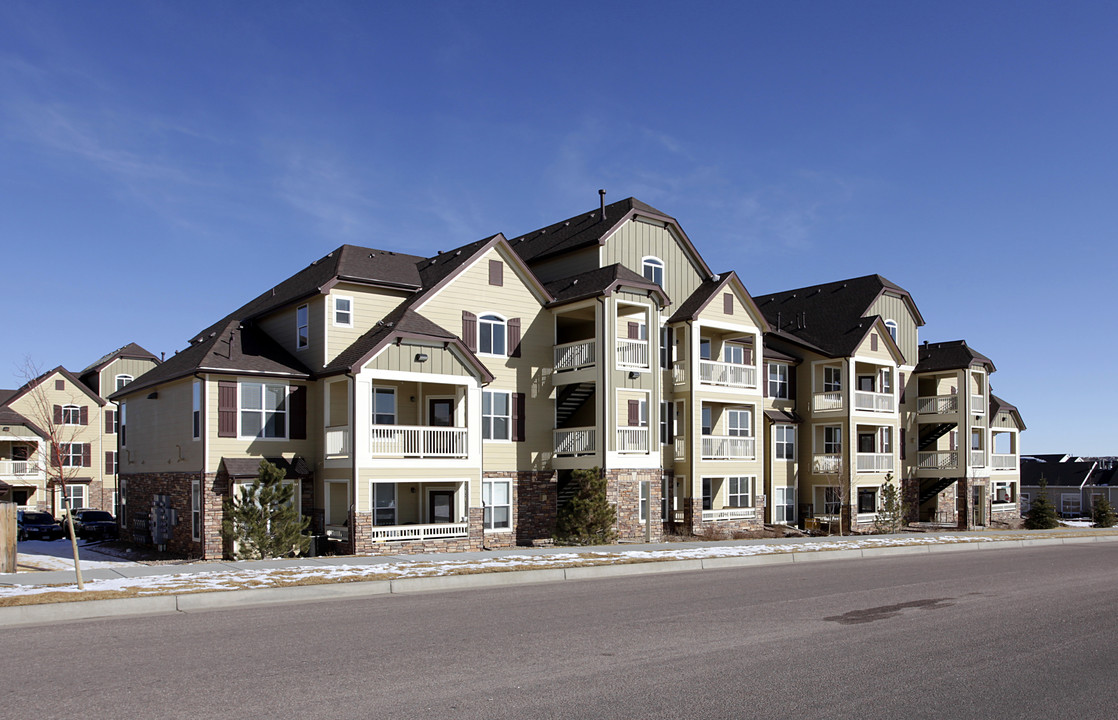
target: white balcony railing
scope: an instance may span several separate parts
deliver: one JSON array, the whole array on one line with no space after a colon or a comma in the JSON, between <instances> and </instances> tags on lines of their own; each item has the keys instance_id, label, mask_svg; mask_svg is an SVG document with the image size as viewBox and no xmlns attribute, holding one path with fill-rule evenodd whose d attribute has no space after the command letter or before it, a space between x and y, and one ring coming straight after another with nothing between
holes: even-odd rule
<instances>
[{"instance_id":1,"label":"white balcony railing","mask_svg":"<svg viewBox=\"0 0 1118 720\"><path fill-rule=\"evenodd\" d=\"M875 412L894 412L896 407L895 402L895 396L891 393L883 393L863 391L855 391L854 396L855 409L860 411Z\"/></svg>"},{"instance_id":2,"label":"white balcony railing","mask_svg":"<svg viewBox=\"0 0 1118 720\"><path fill-rule=\"evenodd\" d=\"M991 465L993 470L1000 471L1011 471L1017 469L1017 456L1014 454L991 454Z\"/></svg>"},{"instance_id":3,"label":"white balcony railing","mask_svg":"<svg viewBox=\"0 0 1118 720\"><path fill-rule=\"evenodd\" d=\"M561 371L578 369L595 366L596 362L596 344L594 340L588 340L562 344L554 346L554 370Z\"/></svg>"},{"instance_id":4,"label":"white balcony railing","mask_svg":"<svg viewBox=\"0 0 1118 720\"><path fill-rule=\"evenodd\" d=\"M812 469L812 474L837 474L841 471L842 459L842 454L816 454L813 456Z\"/></svg>"},{"instance_id":5,"label":"white balcony railing","mask_svg":"<svg viewBox=\"0 0 1118 720\"><path fill-rule=\"evenodd\" d=\"M856 470L860 473L889 472L894 471L894 456L890 453L856 453Z\"/></svg>"},{"instance_id":6,"label":"white balcony railing","mask_svg":"<svg viewBox=\"0 0 1118 720\"><path fill-rule=\"evenodd\" d=\"M371 427L371 455L377 457L426 458L465 458L467 454L467 428L419 426L382 425Z\"/></svg>"},{"instance_id":7,"label":"white balcony railing","mask_svg":"<svg viewBox=\"0 0 1118 720\"><path fill-rule=\"evenodd\" d=\"M814 411L842 410L843 406L842 391L827 391L829 392L815 393L813 397L813 407Z\"/></svg>"},{"instance_id":8,"label":"white balcony railing","mask_svg":"<svg viewBox=\"0 0 1118 720\"><path fill-rule=\"evenodd\" d=\"M918 452L918 469L924 469L939 470L958 469L958 451L931 451L931 452Z\"/></svg>"},{"instance_id":9,"label":"white balcony railing","mask_svg":"<svg viewBox=\"0 0 1118 720\"><path fill-rule=\"evenodd\" d=\"M374 542L411 541L418 541L468 537L468 522L460 523L445 523L422 525L377 526L372 527L369 535Z\"/></svg>"},{"instance_id":10,"label":"white balcony railing","mask_svg":"<svg viewBox=\"0 0 1118 720\"><path fill-rule=\"evenodd\" d=\"M675 523L680 524L685 521L685 512L681 510L673 511L673 518Z\"/></svg>"},{"instance_id":11,"label":"white balcony railing","mask_svg":"<svg viewBox=\"0 0 1118 720\"><path fill-rule=\"evenodd\" d=\"M673 383L676 385L683 385L686 381L686 364L682 361L677 361L673 363L671 370L672 372Z\"/></svg>"},{"instance_id":12,"label":"white balcony railing","mask_svg":"<svg viewBox=\"0 0 1118 720\"><path fill-rule=\"evenodd\" d=\"M619 339L617 341L617 363L618 367L635 368L642 368L646 369L650 367L649 344L647 340Z\"/></svg>"},{"instance_id":13,"label":"white balcony railing","mask_svg":"<svg viewBox=\"0 0 1118 720\"><path fill-rule=\"evenodd\" d=\"M617 451L621 453L648 453L650 445L649 440L650 435L648 427L622 427L617 429Z\"/></svg>"},{"instance_id":14,"label":"white balcony railing","mask_svg":"<svg viewBox=\"0 0 1118 720\"><path fill-rule=\"evenodd\" d=\"M860 512L856 514L855 522L859 524L875 522L878 518L878 512L864 513Z\"/></svg>"},{"instance_id":15,"label":"white balcony railing","mask_svg":"<svg viewBox=\"0 0 1118 720\"><path fill-rule=\"evenodd\" d=\"M981 394L972 394L970 400L971 405L970 409L972 414L978 415L985 414L986 405L984 396Z\"/></svg>"},{"instance_id":16,"label":"white balcony railing","mask_svg":"<svg viewBox=\"0 0 1118 720\"><path fill-rule=\"evenodd\" d=\"M917 405L918 414L952 414L957 413L959 408L957 395L943 395L935 396L919 397Z\"/></svg>"},{"instance_id":17,"label":"white balcony railing","mask_svg":"<svg viewBox=\"0 0 1118 720\"><path fill-rule=\"evenodd\" d=\"M755 441L754 437L736 436L723 436L703 435L701 439L701 456L703 460L723 460L740 459L751 460L755 458Z\"/></svg>"},{"instance_id":18,"label":"white balcony railing","mask_svg":"<svg viewBox=\"0 0 1118 720\"><path fill-rule=\"evenodd\" d=\"M756 368L751 365L738 364L707 360L700 360L699 366L700 372L700 380L702 384L741 388L756 388Z\"/></svg>"},{"instance_id":19,"label":"white balcony railing","mask_svg":"<svg viewBox=\"0 0 1118 720\"><path fill-rule=\"evenodd\" d=\"M24 477L39 476L45 474L45 469L35 460L0 460L0 476L11 477Z\"/></svg>"},{"instance_id":20,"label":"white balcony railing","mask_svg":"<svg viewBox=\"0 0 1118 720\"><path fill-rule=\"evenodd\" d=\"M972 450L970 453L970 466L976 468L982 468L986 467L986 463L985 452L980 450Z\"/></svg>"},{"instance_id":21,"label":"white balcony railing","mask_svg":"<svg viewBox=\"0 0 1118 720\"><path fill-rule=\"evenodd\" d=\"M559 457L574 457L594 454L596 450L596 429L592 427L570 428L558 429L554 431L555 455Z\"/></svg>"},{"instance_id":22,"label":"white balcony railing","mask_svg":"<svg viewBox=\"0 0 1118 720\"><path fill-rule=\"evenodd\" d=\"M325 453L327 457L349 456L350 452L350 435L348 426L335 426L326 428L325 445Z\"/></svg>"},{"instance_id":23,"label":"white balcony railing","mask_svg":"<svg viewBox=\"0 0 1118 720\"><path fill-rule=\"evenodd\" d=\"M681 435L677 435L674 439L674 456L675 460L681 460L685 459L687 442L685 437Z\"/></svg>"},{"instance_id":24,"label":"white balcony railing","mask_svg":"<svg viewBox=\"0 0 1118 720\"><path fill-rule=\"evenodd\" d=\"M702 510L702 520L705 522L726 521L730 520L749 519L756 517L756 512L755 508L726 508L715 510Z\"/></svg>"}]
</instances>

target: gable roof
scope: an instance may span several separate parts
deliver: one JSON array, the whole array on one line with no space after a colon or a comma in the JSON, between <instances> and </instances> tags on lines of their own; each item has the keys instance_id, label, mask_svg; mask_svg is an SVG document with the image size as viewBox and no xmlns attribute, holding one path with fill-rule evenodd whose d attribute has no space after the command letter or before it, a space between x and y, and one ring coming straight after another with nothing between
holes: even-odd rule
<instances>
[{"instance_id":1,"label":"gable roof","mask_svg":"<svg viewBox=\"0 0 1118 720\"><path fill-rule=\"evenodd\" d=\"M963 369L979 364L986 366L988 372L993 373L996 369L990 359L969 347L964 340L958 340L935 343L924 342L919 348L919 361L913 372L919 373Z\"/></svg>"},{"instance_id":2,"label":"gable roof","mask_svg":"<svg viewBox=\"0 0 1118 720\"><path fill-rule=\"evenodd\" d=\"M1021 486L1039 486L1042 476L1049 487L1080 487L1090 480L1097 463L1089 461L1087 462L1063 462L1059 463L1025 462L1021 463Z\"/></svg>"},{"instance_id":3,"label":"gable roof","mask_svg":"<svg viewBox=\"0 0 1118 720\"><path fill-rule=\"evenodd\" d=\"M44 439L48 439L48 433L36 424L21 414L9 407L0 407L0 424L8 426L15 425L22 425L27 427L40 437Z\"/></svg>"},{"instance_id":4,"label":"gable roof","mask_svg":"<svg viewBox=\"0 0 1118 720\"><path fill-rule=\"evenodd\" d=\"M647 290L660 295L660 307L670 304L670 299L661 286L623 266L619 262L545 283L545 287L554 299L549 305L555 306L594 297L611 294L616 288L623 285Z\"/></svg>"},{"instance_id":5,"label":"gable roof","mask_svg":"<svg viewBox=\"0 0 1118 720\"><path fill-rule=\"evenodd\" d=\"M106 405L106 400L100 397L88 387L76 376L61 365L51 370L47 371L32 379L16 390L10 392L7 398L3 400L3 405L9 405L30 392L39 385L55 374L59 374L68 380L84 394L100 406Z\"/></svg>"},{"instance_id":6,"label":"gable roof","mask_svg":"<svg viewBox=\"0 0 1118 720\"><path fill-rule=\"evenodd\" d=\"M712 299L730 283L736 281L743 297L755 315L761 330L766 331L771 330L764 316L734 270L706 278L696 289L681 305L669 320L670 323L695 320L702 311L708 306Z\"/></svg>"},{"instance_id":7,"label":"gable roof","mask_svg":"<svg viewBox=\"0 0 1118 720\"><path fill-rule=\"evenodd\" d=\"M918 325L924 325L923 319L907 291L878 274L869 275L754 297L755 301L777 336L802 345L830 357L846 357L852 355L867 333L877 315L867 315L874 302L883 294L890 293L901 297L909 307ZM895 343L890 335L889 342Z\"/></svg>"},{"instance_id":8,"label":"gable roof","mask_svg":"<svg viewBox=\"0 0 1118 720\"><path fill-rule=\"evenodd\" d=\"M1005 411L1011 413L1016 419L1018 425L1021 430L1026 430L1027 428L1019 411L1016 407L991 392L990 397L990 413L991 417L995 417L1000 412Z\"/></svg>"},{"instance_id":9,"label":"gable roof","mask_svg":"<svg viewBox=\"0 0 1118 720\"><path fill-rule=\"evenodd\" d=\"M578 250L603 244L620 227L631 218L641 216L673 225L680 238L706 275L713 274L680 225L674 218L635 198L630 197L605 206L604 216L601 208L569 218L519 236L509 242L513 250L528 263L532 264Z\"/></svg>"},{"instance_id":10,"label":"gable roof","mask_svg":"<svg viewBox=\"0 0 1118 720\"><path fill-rule=\"evenodd\" d=\"M90 373L99 371L116 359L121 358L149 360L159 363L160 359L145 349L133 342L108 353L92 363L80 372L83 377Z\"/></svg>"}]
</instances>

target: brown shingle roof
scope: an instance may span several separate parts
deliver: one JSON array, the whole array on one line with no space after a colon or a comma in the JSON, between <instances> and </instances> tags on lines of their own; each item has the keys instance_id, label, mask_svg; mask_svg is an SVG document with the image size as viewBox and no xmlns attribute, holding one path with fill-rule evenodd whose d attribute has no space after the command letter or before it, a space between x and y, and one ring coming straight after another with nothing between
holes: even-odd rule
<instances>
[{"instance_id":1,"label":"brown shingle roof","mask_svg":"<svg viewBox=\"0 0 1118 720\"><path fill-rule=\"evenodd\" d=\"M82 377L91 372L98 371L115 359L120 358L147 359L158 363L160 359L142 347L133 342L115 350L103 356L85 368L81 373Z\"/></svg>"},{"instance_id":2,"label":"brown shingle roof","mask_svg":"<svg viewBox=\"0 0 1118 720\"><path fill-rule=\"evenodd\" d=\"M934 372L967 368L977 364L987 365L988 372L994 372L996 368L990 359L969 347L964 340L959 340L935 343L925 343L919 347L919 362L915 368L915 373Z\"/></svg>"},{"instance_id":3,"label":"brown shingle roof","mask_svg":"<svg viewBox=\"0 0 1118 720\"><path fill-rule=\"evenodd\" d=\"M641 288L660 294L662 299L662 305L667 305L670 301L662 287L618 263L548 282L545 287L554 298L553 304L562 304L610 293L615 286L623 284L632 287Z\"/></svg>"},{"instance_id":4,"label":"brown shingle roof","mask_svg":"<svg viewBox=\"0 0 1118 720\"><path fill-rule=\"evenodd\" d=\"M605 222L602 221L600 208L587 213L583 213L514 238L510 243L515 251L527 262L531 263L578 249L595 245L616 228L621 220L634 210L674 221L670 216L634 198L630 197L605 206Z\"/></svg>"}]
</instances>

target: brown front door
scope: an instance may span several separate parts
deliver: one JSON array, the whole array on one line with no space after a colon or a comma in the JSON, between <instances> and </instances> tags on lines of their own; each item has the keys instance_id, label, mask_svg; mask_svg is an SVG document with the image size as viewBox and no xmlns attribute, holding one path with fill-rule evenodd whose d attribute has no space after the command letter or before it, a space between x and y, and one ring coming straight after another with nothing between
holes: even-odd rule
<instances>
[{"instance_id":1,"label":"brown front door","mask_svg":"<svg viewBox=\"0 0 1118 720\"><path fill-rule=\"evenodd\" d=\"M454 495L453 491L431 491L429 495L429 513L428 515L430 523L453 523Z\"/></svg>"},{"instance_id":2,"label":"brown front door","mask_svg":"<svg viewBox=\"0 0 1118 720\"><path fill-rule=\"evenodd\" d=\"M429 426L448 427L453 426L453 409L454 401L451 399L429 399Z\"/></svg>"}]
</instances>

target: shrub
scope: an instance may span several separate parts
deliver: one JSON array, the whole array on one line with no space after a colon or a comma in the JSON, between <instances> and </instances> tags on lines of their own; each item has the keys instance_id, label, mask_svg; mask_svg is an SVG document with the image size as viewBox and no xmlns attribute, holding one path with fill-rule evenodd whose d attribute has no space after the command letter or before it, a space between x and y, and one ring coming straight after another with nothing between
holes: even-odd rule
<instances>
[{"instance_id":1,"label":"shrub","mask_svg":"<svg viewBox=\"0 0 1118 720\"><path fill-rule=\"evenodd\" d=\"M1059 524L1055 508L1048 497L1046 480L1041 479L1040 489L1036 497L1032 502L1029 510L1026 514L1024 525L1026 529L1055 529Z\"/></svg>"},{"instance_id":2,"label":"shrub","mask_svg":"<svg viewBox=\"0 0 1118 720\"><path fill-rule=\"evenodd\" d=\"M572 498L558 513L555 536L557 541L580 545L601 544L611 543L615 538L616 508L606 500L606 478L598 467L591 470L582 469L574 471L572 480L578 484L578 489Z\"/></svg>"},{"instance_id":3,"label":"shrub","mask_svg":"<svg viewBox=\"0 0 1118 720\"><path fill-rule=\"evenodd\" d=\"M234 492L224 503L225 517L222 526L222 537L235 543L237 559L262 559L303 554L309 549L311 538L306 532L311 520L300 515L293 501L295 488L284 483L285 471L265 460L261 460L258 477L241 493Z\"/></svg>"},{"instance_id":4,"label":"shrub","mask_svg":"<svg viewBox=\"0 0 1118 720\"><path fill-rule=\"evenodd\" d=\"M1105 496L1099 495L1093 504L1092 509L1092 518L1095 527L1104 528L1113 527L1118 521L1113 507L1109 501Z\"/></svg>"}]
</instances>

